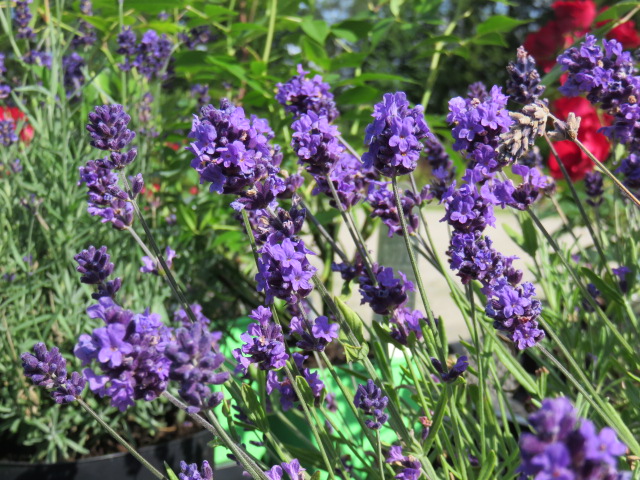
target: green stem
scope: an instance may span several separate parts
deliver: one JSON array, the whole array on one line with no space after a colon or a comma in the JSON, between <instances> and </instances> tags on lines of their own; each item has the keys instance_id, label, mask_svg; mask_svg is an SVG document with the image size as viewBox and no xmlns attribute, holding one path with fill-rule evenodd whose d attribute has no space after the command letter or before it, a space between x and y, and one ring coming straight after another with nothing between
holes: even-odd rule
<instances>
[{"instance_id":1,"label":"green stem","mask_svg":"<svg viewBox=\"0 0 640 480\"><path fill-rule=\"evenodd\" d=\"M569 264L564 255L555 241L551 236L535 214L531 209L527 209L527 211L538 228L543 234L549 243L556 252L561 261L566 268L581 291L585 300L590 304L600 319L604 322L627 352L632 356L635 356L635 351L627 341L620 333L616 327L602 310L580 279L574 268Z\"/></svg>"},{"instance_id":2,"label":"green stem","mask_svg":"<svg viewBox=\"0 0 640 480\"><path fill-rule=\"evenodd\" d=\"M123 438L96 413L83 399L78 397L77 400L81 407L95 419L105 430L133 456L158 479L166 480L168 479L143 457Z\"/></svg>"},{"instance_id":3,"label":"green stem","mask_svg":"<svg viewBox=\"0 0 640 480\"><path fill-rule=\"evenodd\" d=\"M475 309L474 294L471 285L467 285L467 294L471 307L471 313L473 328L474 341L476 352L476 358L478 375L479 397L479 401L478 405L479 411L479 422L480 430L481 454L482 458L486 458L485 413L484 403L485 401L485 384L484 371L482 357L482 346L480 343L480 338L477 319Z\"/></svg>"},{"instance_id":4,"label":"green stem","mask_svg":"<svg viewBox=\"0 0 640 480\"><path fill-rule=\"evenodd\" d=\"M402 205L397 183L397 178L395 175L392 179L392 185L398 216L399 216L405 244L421 298L429 321L429 326L426 330L429 334L428 343L437 344L440 351L440 360L444 366L446 362L446 351L441 341L436 340L437 334L437 329L434 316L426 293L411 241L409 235L407 224Z\"/></svg>"},{"instance_id":5,"label":"green stem","mask_svg":"<svg viewBox=\"0 0 640 480\"><path fill-rule=\"evenodd\" d=\"M265 74L266 74L269 61L274 36L276 19L277 13L277 0L272 0L271 3L269 17L269 23L266 41L262 59L265 64Z\"/></svg>"}]
</instances>

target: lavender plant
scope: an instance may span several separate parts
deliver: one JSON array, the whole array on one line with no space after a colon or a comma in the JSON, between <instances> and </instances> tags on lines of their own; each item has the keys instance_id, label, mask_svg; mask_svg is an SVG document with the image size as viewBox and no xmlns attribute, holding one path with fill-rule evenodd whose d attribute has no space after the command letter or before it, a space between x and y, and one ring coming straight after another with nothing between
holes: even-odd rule
<instances>
[{"instance_id":1,"label":"lavender plant","mask_svg":"<svg viewBox=\"0 0 640 480\"><path fill-rule=\"evenodd\" d=\"M245 309L252 321L236 340L213 329L201 306L187 300L186 286L197 280L174 264L174 249L160 250L141 174L126 176L132 168L143 170L142 154L154 140L150 134L139 147L128 147L136 137L127 106L113 103L97 106L87 115L90 144L107 155L80 166L80 185L87 185L87 213L114 227L108 250L91 246L75 255L81 282L95 289L85 317L100 324L79 322L75 357L86 369L69 375L61 352L42 343L21 356L25 375L67 408L82 408L161 479L166 475L148 464L83 397L85 388L122 412L146 402L169 404L215 437L217 445L252 478L462 478L632 478L622 461L640 455L638 414L632 400L638 395L638 354L632 343L638 329L632 295L635 291L636 250L619 247L625 228L635 233L633 112L637 90L632 59L614 40L600 46L589 36L582 47L571 47L558 61L570 73L561 93L584 93L616 118L604 131L630 153L620 167L624 197L595 173L587 177L586 208L572 183L570 191L594 246L567 245L539 219L551 207L569 224L549 180L532 159L538 139L565 138L577 143L578 118L557 119L548 110L533 59L521 47L509 67L507 87L472 84L466 97L452 98L447 117L454 150L468 166L459 179L445 150L425 120L423 106L412 107L405 92L386 93L373 109L372 120L360 134L364 154L349 144L341 132L339 106L322 76L307 78L302 66L291 80L276 85L282 115L291 114L290 150L279 146L280 132L232 98L204 105L194 115L186 151L193 173L228 212L235 240L254 262L245 264L259 303ZM139 45L134 31L124 27L117 38L124 80L138 74L146 87L170 78L171 41L149 29ZM119 249L128 241L146 255L128 273L154 273L174 295L176 327L166 324L150 298L126 298L127 274L112 280ZM446 334L447 315L436 316L441 304L424 282L419 255L434 267L433 274L444 281L469 330L463 353L450 351ZM382 224L403 240L414 279L373 257L365 226ZM530 269L509 252L500 252L490 237L500 215L499 207L516 217L524 233L512 233L535 264ZM354 299L376 316L363 321L328 279L332 263L345 282L358 284ZM528 427L520 422L505 380L517 382L531 414ZM206 458L195 464L181 463L180 479L212 478L214 474ZM69 56L62 88L82 89L83 67ZM450 234L446 239L432 237L426 209L437 209ZM204 29L191 29L180 40L196 52L210 41ZM615 227L592 225L606 207L617 211ZM7 148L19 141L13 123L6 123ZM529 372L518 361L526 355L537 367ZM348 231L348 247L335 233L343 225ZM428 181L416 175L423 164L431 169ZM332 220L320 219L321 209L335 209ZM568 248L579 250L582 264L576 265ZM18 28L27 31L26 4ZM304 171L284 171L297 160ZM287 434L278 434L275 419L286 427ZM151 116L144 110L141 125ZM441 206L426 206L436 198Z\"/></svg>"}]
</instances>

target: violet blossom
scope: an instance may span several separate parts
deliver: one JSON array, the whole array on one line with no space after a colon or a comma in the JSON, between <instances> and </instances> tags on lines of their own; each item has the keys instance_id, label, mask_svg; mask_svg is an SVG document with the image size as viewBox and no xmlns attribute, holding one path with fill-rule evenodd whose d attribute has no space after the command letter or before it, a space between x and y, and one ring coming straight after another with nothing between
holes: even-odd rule
<instances>
[{"instance_id":1,"label":"violet blossom","mask_svg":"<svg viewBox=\"0 0 640 480\"><path fill-rule=\"evenodd\" d=\"M90 246L87 250L84 250L74 256L74 260L78 263L77 271L82 274L80 279L81 283L92 285L97 285L98 290L91 297L97 300L102 297L108 297L115 298L115 295L121 287L121 279L107 280L114 270L114 264L110 262L110 256L107 252L107 247L103 246L97 250L94 246Z\"/></svg>"},{"instance_id":2,"label":"violet blossom","mask_svg":"<svg viewBox=\"0 0 640 480\"><path fill-rule=\"evenodd\" d=\"M387 422L389 415L383 412L386 408L389 400L387 396L384 396L381 388L377 386L371 379L368 379L366 385L359 384L354 399L354 405L358 408L363 411L364 415L374 417L371 419L365 419L365 425L371 429L379 429Z\"/></svg>"},{"instance_id":3,"label":"violet blossom","mask_svg":"<svg viewBox=\"0 0 640 480\"><path fill-rule=\"evenodd\" d=\"M325 116L330 123L339 116L329 85L325 83L320 75L316 75L310 79L305 77L309 72L305 71L300 63L297 67L298 75L293 77L287 82L283 84L279 82L276 86L278 90L275 98L280 104L284 106L286 111L293 114L296 119L304 114L308 114L312 112L319 116Z\"/></svg>"}]
</instances>

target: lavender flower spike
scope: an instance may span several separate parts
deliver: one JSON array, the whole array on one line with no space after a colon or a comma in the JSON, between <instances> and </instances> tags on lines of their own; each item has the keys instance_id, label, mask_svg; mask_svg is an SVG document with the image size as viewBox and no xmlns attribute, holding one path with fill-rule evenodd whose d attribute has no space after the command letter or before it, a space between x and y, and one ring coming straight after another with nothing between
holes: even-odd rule
<instances>
[{"instance_id":1,"label":"lavender flower spike","mask_svg":"<svg viewBox=\"0 0 640 480\"><path fill-rule=\"evenodd\" d=\"M45 388L50 391L52 397L56 403L61 404L70 403L80 396L85 387L86 381L79 373L73 371L69 379L66 367L66 360L61 356L57 347L53 347L49 352L44 343L37 343L34 347L35 355L26 352L21 355L25 377L31 379L34 384Z\"/></svg>"},{"instance_id":2,"label":"lavender flower spike","mask_svg":"<svg viewBox=\"0 0 640 480\"><path fill-rule=\"evenodd\" d=\"M288 82L276 84L278 91L275 98L280 104L284 106L286 111L292 113L295 118L297 118L304 114L308 114L312 112L320 116L326 116L330 123L337 118L339 114L335 104L333 95L329 89L329 85L325 83L320 75L316 75L311 79L307 79L306 76L309 72L304 71L302 65L297 65L298 76L292 77Z\"/></svg>"},{"instance_id":3,"label":"lavender flower spike","mask_svg":"<svg viewBox=\"0 0 640 480\"><path fill-rule=\"evenodd\" d=\"M94 111L88 114L89 123L86 127L90 134L92 139L90 143L94 147L102 150L113 151L119 151L131 142L135 136L135 133L127 128L131 118L124 110L122 105L116 104L114 105L105 105L95 107Z\"/></svg>"},{"instance_id":4,"label":"lavender flower spike","mask_svg":"<svg viewBox=\"0 0 640 480\"><path fill-rule=\"evenodd\" d=\"M365 415L371 416L374 418L365 420L366 426L371 429L380 429L384 423L388 420L388 414L383 413L388 403L388 397L382 395L382 389L376 386L372 379L368 379L366 385L358 385L357 391L354 400L354 405L358 408L362 410Z\"/></svg>"},{"instance_id":5,"label":"lavender flower spike","mask_svg":"<svg viewBox=\"0 0 640 480\"><path fill-rule=\"evenodd\" d=\"M86 284L98 286L98 291L92 294L92 298L98 299L104 296L114 298L121 285L121 279L117 278L114 280L106 281L109 276L113 272L114 264L110 262L110 257L107 251L107 246L102 246L99 250L92 246L87 249L74 256L74 260L78 263L77 271L82 274L80 281Z\"/></svg>"},{"instance_id":6,"label":"lavender flower spike","mask_svg":"<svg viewBox=\"0 0 640 480\"><path fill-rule=\"evenodd\" d=\"M185 463L187 462L181 461L180 464L181 471L178 475L179 480L213 480L213 471L207 460L203 461L200 469L198 469L198 465L196 463L190 464Z\"/></svg>"}]
</instances>

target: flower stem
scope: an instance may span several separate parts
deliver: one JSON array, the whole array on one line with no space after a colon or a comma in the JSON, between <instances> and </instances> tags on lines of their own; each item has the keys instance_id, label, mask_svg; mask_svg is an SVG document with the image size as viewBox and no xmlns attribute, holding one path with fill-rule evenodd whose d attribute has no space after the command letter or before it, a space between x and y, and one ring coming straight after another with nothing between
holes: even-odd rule
<instances>
[{"instance_id":1,"label":"flower stem","mask_svg":"<svg viewBox=\"0 0 640 480\"><path fill-rule=\"evenodd\" d=\"M434 316L428 300L422 279L408 231L406 220L402 206L397 184L397 176L392 177L392 186L398 215L400 219L401 226L405 243L418 288L429 322L429 326L430 338L427 340L438 345L440 352L440 360L444 366L446 360L446 353L441 341L436 341L437 333L437 329Z\"/></svg>"},{"instance_id":2,"label":"flower stem","mask_svg":"<svg viewBox=\"0 0 640 480\"><path fill-rule=\"evenodd\" d=\"M272 0L271 3L269 15L269 22L266 41L264 50L262 60L265 64L265 75L267 71L266 68L269 62L272 45L274 36L276 19L277 13L277 0Z\"/></svg>"},{"instance_id":3,"label":"flower stem","mask_svg":"<svg viewBox=\"0 0 640 480\"><path fill-rule=\"evenodd\" d=\"M110 426L104 421L102 417L95 412L83 399L78 397L77 400L81 407L95 419L104 429L134 457L157 478L163 480L167 480L167 478L137 452L133 446L131 445Z\"/></svg>"}]
</instances>

